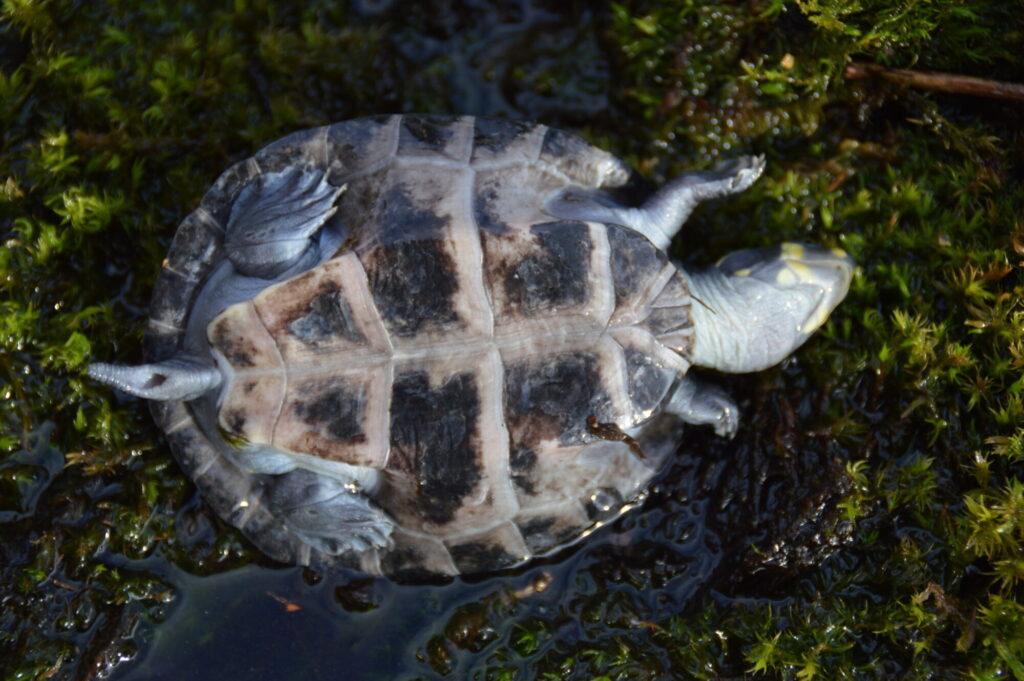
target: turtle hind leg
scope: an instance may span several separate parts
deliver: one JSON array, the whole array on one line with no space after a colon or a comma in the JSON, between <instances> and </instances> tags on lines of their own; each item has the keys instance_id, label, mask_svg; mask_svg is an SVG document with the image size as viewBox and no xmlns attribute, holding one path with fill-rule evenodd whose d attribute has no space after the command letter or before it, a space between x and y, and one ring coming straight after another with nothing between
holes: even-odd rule
<instances>
[{"instance_id":1,"label":"turtle hind leg","mask_svg":"<svg viewBox=\"0 0 1024 681\"><path fill-rule=\"evenodd\" d=\"M699 202L744 191L762 174L766 163L762 156L730 159L720 164L714 170L687 172L675 178L659 190L638 208L618 206L602 193L574 188L560 192L546 202L545 211L553 216L562 218L620 224L641 233L660 249L666 249L692 211Z\"/></svg>"},{"instance_id":2,"label":"turtle hind leg","mask_svg":"<svg viewBox=\"0 0 1024 681\"><path fill-rule=\"evenodd\" d=\"M262 175L243 189L233 204L227 226L225 243L228 257L239 273L263 279L274 279L299 262L316 242L315 235L337 211L336 202L346 186L336 187L329 183L323 171L297 167L291 167L281 171Z\"/></svg>"},{"instance_id":3,"label":"turtle hind leg","mask_svg":"<svg viewBox=\"0 0 1024 681\"><path fill-rule=\"evenodd\" d=\"M394 525L387 515L374 504L355 481L345 482L335 477L297 468L287 473L268 477L266 501L272 512L280 518L285 528L302 542L327 555L338 555L348 552L359 553L388 546Z\"/></svg>"},{"instance_id":4,"label":"turtle hind leg","mask_svg":"<svg viewBox=\"0 0 1024 681\"><path fill-rule=\"evenodd\" d=\"M734 436L738 427L739 417L738 407L731 397L719 386L701 381L693 376L687 375L682 379L669 401L665 404L664 411L679 417L683 422L695 425L712 425L717 435L730 438Z\"/></svg>"}]
</instances>

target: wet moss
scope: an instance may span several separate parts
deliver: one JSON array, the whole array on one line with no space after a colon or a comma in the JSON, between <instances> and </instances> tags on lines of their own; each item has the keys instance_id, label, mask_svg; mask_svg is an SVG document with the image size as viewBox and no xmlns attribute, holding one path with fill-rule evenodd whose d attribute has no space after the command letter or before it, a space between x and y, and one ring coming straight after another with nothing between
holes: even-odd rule
<instances>
[{"instance_id":1,"label":"wet moss","mask_svg":"<svg viewBox=\"0 0 1024 681\"><path fill-rule=\"evenodd\" d=\"M265 560L206 510L174 463L143 405L86 381L81 371L91 359L138 360L149 292L176 226L225 167L294 129L376 112L419 110L537 118L575 129L633 163L654 181L737 154L764 153L769 160L767 176L737 199L700 208L674 247L684 261L709 262L731 249L795 239L844 247L861 265L850 294L826 328L781 368L728 382L742 400L743 426L731 443L690 431L677 463L652 491L647 507L547 566L558 578L547 591L510 598L534 573L418 591L377 583L369 612L338 608L336 626L358 628L400 599L430 598L418 631L370 629L403 633L362 641L363 652L407 644L377 668L400 661L401 678L717 678L1024 678L1024 426L1024 279L1024 144L1019 104L908 90L892 84L842 79L850 59L1024 82L1024 17L1012 3L948 0L926 3L753 0L749 2L496 3L485 10L442 3L284 3L244 0L220 8L194 3L80 3L67 0L6 0L0 13L0 233L0 654L7 678L88 678L115 668L147 644L140 622L158 631L182 583L166 565L202 576Z\"/></svg>"}]
</instances>

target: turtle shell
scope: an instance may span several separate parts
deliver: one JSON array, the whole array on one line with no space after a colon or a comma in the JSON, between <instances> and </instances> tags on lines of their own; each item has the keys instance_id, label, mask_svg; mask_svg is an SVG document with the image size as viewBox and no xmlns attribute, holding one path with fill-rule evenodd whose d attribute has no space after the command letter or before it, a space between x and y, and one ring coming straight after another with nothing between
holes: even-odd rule
<instances>
[{"instance_id":1,"label":"turtle shell","mask_svg":"<svg viewBox=\"0 0 1024 681\"><path fill-rule=\"evenodd\" d=\"M547 198L566 187L618 189L631 187L631 173L621 162L574 136L539 125L460 117L389 116L351 121L290 135L227 171L178 230L155 291L147 348L152 361L183 351L212 354L230 376L217 400L154 404L155 414L183 466L218 513L274 558L297 563L348 563L370 572L470 573L504 567L561 546L627 506L650 480L659 462L594 424L621 432L648 422L687 368L692 338L686 282L662 251L624 226L552 218L542 210ZM192 319L214 270L225 267L224 228L234 198L262 174L296 165L326 173L331 185L345 186L332 227L347 237L337 253L315 267L204 317ZM237 438L288 453L380 470L382 483L372 498L394 520L393 547L330 557L294 539L262 498L272 493L275 475L247 473L229 442ZM201 341L186 331L197 323L207 324Z\"/></svg>"}]
</instances>

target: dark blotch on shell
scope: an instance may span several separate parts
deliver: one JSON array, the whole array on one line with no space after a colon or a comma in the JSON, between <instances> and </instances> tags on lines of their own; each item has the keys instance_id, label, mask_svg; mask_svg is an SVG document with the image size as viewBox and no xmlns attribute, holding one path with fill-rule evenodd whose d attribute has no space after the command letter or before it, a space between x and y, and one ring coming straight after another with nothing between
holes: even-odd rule
<instances>
[{"instance_id":1,"label":"dark blotch on shell","mask_svg":"<svg viewBox=\"0 0 1024 681\"><path fill-rule=\"evenodd\" d=\"M365 389L359 385L354 386L344 381L338 380L319 385L322 390L312 401L296 401L294 409L297 416L318 431L325 431L337 442L360 443L367 439L362 426L365 408Z\"/></svg>"},{"instance_id":2,"label":"dark blotch on shell","mask_svg":"<svg viewBox=\"0 0 1024 681\"><path fill-rule=\"evenodd\" d=\"M390 431L392 450L387 468L413 476L418 485L417 497L404 502L412 507L421 517L438 524L450 522L465 500L470 497L482 479L482 469L479 433L480 400L473 373L463 373L452 376L440 386L432 389L426 372L413 371L397 375L393 384Z\"/></svg>"},{"instance_id":3,"label":"dark blotch on shell","mask_svg":"<svg viewBox=\"0 0 1024 681\"><path fill-rule=\"evenodd\" d=\"M449 327L458 320L452 299L458 289L456 266L443 244L449 219L415 205L404 185L398 183L380 198L381 211L378 220L381 227L380 245L370 249L360 255L368 276L369 286L378 310L389 331L402 336L412 336L427 328Z\"/></svg>"},{"instance_id":4,"label":"dark blotch on shell","mask_svg":"<svg viewBox=\"0 0 1024 681\"><path fill-rule=\"evenodd\" d=\"M438 240L414 242L400 242L376 249L368 260L366 268L370 287L377 308L388 331L400 336L414 336L422 330L451 327L460 321L454 307L453 298L458 289L454 262Z\"/></svg>"},{"instance_id":5,"label":"dark blotch on shell","mask_svg":"<svg viewBox=\"0 0 1024 681\"><path fill-rule=\"evenodd\" d=\"M593 354L579 352L548 357L537 361L516 362L506 368L505 405L513 447L531 448L544 439L557 439L562 444L578 444L596 439L587 431L587 419L592 416L602 420L611 420L610 398L602 388L597 359Z\"/></svg>"},{"instance_id":6,"label":"dark blotch on shell","mask_svg":"<svg viewBox=\"0 0 1024 681\"><path fill-rule=\"evenodd\" d=\"M432 120L424 117L404 117L400 128L398 148L398 155L401 156L412 151L428 151L443 153L453 134L453 129L442 124L443 119Z\"/></svg>"},{"instance_id":7,"label":"dark blotch on shell","mask_svg":"<svg viewBox=\"0 0 1024 681\"><path fill-rule=\"evenodd\" d=\"M235 410L228 413L225 419L228 430L233 434L240 435L244 433L246 418L243 412Z\"/></svg>"},{"instance_id":8,"label":"dark blotch on shell","mask_svg":"<svg viewBox=\"0 0 1024 681\"><path fill-rule=\"evenodd\" d=\"M649 355L627 347L624 351L626 363L630 398L638 410L648 410L653 409L659 405L671 387L676 378L675 373L660 367Z\"/></svg>"},{"instance_id":9,"label":"dark blotch on shell","mask_svg":"<svg viewBox=\"0 0 1024 681\"><path fill-rule=\"evenodd\" d=\"M347 301L333 282L327 282L326 290L313 298L308 307L308 313L293 320L288 326L289 331L297 338L310 345L316 346L339 336L358 344L365 344L366 340L354 322L351 309Z\"/></svg>"},{"instance_id":10,"label":"dark blotch on shell","mask_svg":"<svg viewBox=\"0 0 1024 681\"><path fill-rule=\"evenodd\" d=\"M510 452L510 470L513 483L527 494L535 494L535 486L531 474L537 462L537 454L532 448L523 446L513 446Z\"/></svg>"},{"instance_id":11,"label":"dark blotch on shell","mask_svg":"<svg viewBox=\"0 0 1024 681\"><path fill-rule=\"evenodd\" d=\"M511 227L504 220L495 205L498 199L501 188L500 184L492 182L482 186L478 186L474 194L474 219L480 230L501 234L507 233Z\"/></svg>"},{"instance_id":12,"label":"dark blotch on shell","mask_svg":"<svg viewBox=\"0 0 1024 681\"><path fill-rule=\"evenodd\" d=\"M449 547L449 551L456 566L460 573L469 574L490 570L498 567L517 563L521 558L510 554L501 547L493 543L475 542L469 542Z\"/></svg>"},{"instance_id":13,"label":"dark blotch on shell","mask_svg":"<svg viewBox=\"0 0 1024 681\"><path fill-rule=\"evenodd\" d=\"M248 368L257 366L252 357L256 351L251 341L237 333L237 329L233 328L230 319L221 319L214 328L211 339L212 346L222 353L231 365L235 368Z\"/></svg>"},{"instance_id":14,"label":"dark blotch on shell","mask_svg":"<svg viewBox=\"0 0 1024 681\"><path fill-rule=\"evenodd\" d=\"M666 256L644 237L636 232L617 225L608 225L608 236L611 255L611 266L616 295L617 304L633 300L644 291L653 277L661 270L667 260Z\"/></svg>"},{"instance_id":15,"label":"dark blotch on shell","mask_svg":"<svg viewBox=\"0 0 1024 681\"><path fill-rule=\"evenodd\" d=\"M507 273L505 284L510 303L517 304L529 312L562 308L581 305L588 296L588 279L590 254L592 247L587 224L568 221L536 225L531 230L536 238L539 249L525 257Z\"/></svg>"},{"instance_id":16,"label":"dark blotch on shell","mask_svg":"<svg viewBox=\"0 0 1024 681\"><path fill-rule=\"evenodd\" d=\"M494 155L500 155L515 140L533 129L533 125L527 123L489 119L476 119L475 124L473 144L474 149L486 150Z\"/></svg>"},{"instance_id":17,"label":"dark blotch on shell","mask_svg":"<svg viewBox=\"0 0 1024 681\"><path fill-rule=\"evenodd\" d=\"M386 244L397 241L438 240L446 235L449 218L438 214L428 206L421 205L413 196L417 193L401 182L390 187L380 195L378 200L376 221L379 234L378 239L379 243Z\"/></svg>"}]
</instances>

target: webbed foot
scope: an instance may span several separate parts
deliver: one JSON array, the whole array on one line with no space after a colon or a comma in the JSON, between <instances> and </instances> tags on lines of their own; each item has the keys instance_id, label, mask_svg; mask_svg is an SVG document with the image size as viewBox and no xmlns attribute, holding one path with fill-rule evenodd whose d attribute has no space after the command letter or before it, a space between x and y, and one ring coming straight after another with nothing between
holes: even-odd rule
<instances>
[{"instance_id":1,"label":"webbed foot","mask_svg":"<svg viewBox=\"0 0 1024 681\"><path fill-rule=\"evenodd\" d=\"M336 187L328 183L326 173L298 167L291 167L279 172L262 175L242 190L232 207L227 227L226 246L229 258L239 272L248 276L272 279L294 264L303 256L313 243L311 237L337 212L336 201L346 187Z\"/></svg>"},{"instance_id":2,"label":"webbed foot","mask_svg":"<svg viewBox=\"0 0 1024 681\"><path fill-rule=\"evenodd\" d=\"M286 526L312 547L326 554L337 555L350 551L358 553L388 545L394 524L355 483L347 483L302 469L295 469L289 473L271 478L268 503L283 519Z\"/></svg>"},{"instance_id":3,"label":"webbed foot","mask_svg":"<svg viewBox=\"0 0 1024 681\"><path fill-rule=\"evenodd\" d=\"M675 415L685 422L694 425L711 425L718 436L732 438L738 429L739 417L738 406L724 390L716 385L702 382L691 376L685 376L665 407L665 411Z\"/></svg>"}]
</instances>

